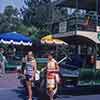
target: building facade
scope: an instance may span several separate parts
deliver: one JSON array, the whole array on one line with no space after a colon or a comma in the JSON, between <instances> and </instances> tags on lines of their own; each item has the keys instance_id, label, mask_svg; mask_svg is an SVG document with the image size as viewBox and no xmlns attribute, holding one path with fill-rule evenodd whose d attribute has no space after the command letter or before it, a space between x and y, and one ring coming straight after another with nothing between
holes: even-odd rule
<instances>
[{"instance_id":1,"label":"building facade","mask_svg":"<svg viewBox=\"0 0 100 100\"><path fill-rule=\"evenodd\" d=\"M100 0L56 0L58 1L54 2L55 7L59 8L60 12L61 12L63 8L64 13L64 17L61 18L58 23L58 27L59 27L58 31L53 32L55 33L59 32L59 34L55 34L54 37L62 39L68 43L69 45L73 45L76 46L77 50L77 53L81 55L89 56L91 55L95 56L95 68L100 69Z\"/></svg>"}]
</instances>

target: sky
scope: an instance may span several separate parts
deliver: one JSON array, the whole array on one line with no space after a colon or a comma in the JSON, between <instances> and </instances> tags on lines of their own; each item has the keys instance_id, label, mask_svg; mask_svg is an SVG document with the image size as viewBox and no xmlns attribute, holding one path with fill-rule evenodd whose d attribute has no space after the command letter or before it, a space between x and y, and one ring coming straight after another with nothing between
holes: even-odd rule
<instances>
[{"instance_id":1,"label":"sky","mask_svg":"<svg viewBox=\"0 0 100 100\"><path fill-rule=\"evenodd\" d=\"M5 6L9 5L13 5L15 7L19 9L22 7L23 7L24 3L24 0L0 0L0 12L3 12L5 7ZM57 1L55 0L50 0L53 1Z\"/></svg>"},{"instance_id":2,"label":"sky","mask_svg":"<svg viewBox=\"0 0 100 100\"><path fill-rule=\"evenodd\" d=\"M0 0L0 12L4 12L3 11L5 7L5 6L9 5L13 5L15 7L19 9L22 7L23 7L24 3L24 0Z\"/></svg>"}]
</instances>

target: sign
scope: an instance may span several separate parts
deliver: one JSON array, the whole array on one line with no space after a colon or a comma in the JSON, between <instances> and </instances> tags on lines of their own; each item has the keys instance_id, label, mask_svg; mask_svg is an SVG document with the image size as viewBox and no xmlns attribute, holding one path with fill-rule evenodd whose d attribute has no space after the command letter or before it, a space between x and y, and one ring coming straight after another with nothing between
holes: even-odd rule
<instances>
[{"instance_id":1,"label":"sign","mask_svg":"<svg viewBox=\"0 0 100 100\"><path fill-rule=\"evenodd\" d=\"M98 39L100 42L100 32L98 32Z\"/></svg>"},{"instance_id":2,"label":"sign","mask_svg":"<svg viewBox=\"0 0 100 100\"><path fill-rule=\"evenodd\" d=\"M97 38L100 42L100 26L97 26Z\"/></svg>"},{"instance_id":3,"label":"sign","mask_svg":"<svg viewBox=\"0 0 100 100\"><path fill-rule=\"evenodd\" d=\"M100 69L100 60L96 60L96 69Z\"/></svg>"},{"instance_id":4,"label":"sign","mask_svg":"<svg viewBox=\"0 0 100 100\"><path fill-rule=\"evenodd\" d=\"M100 26L97 26L97 32L100 32Z\"/></svg>"}]
</instances>

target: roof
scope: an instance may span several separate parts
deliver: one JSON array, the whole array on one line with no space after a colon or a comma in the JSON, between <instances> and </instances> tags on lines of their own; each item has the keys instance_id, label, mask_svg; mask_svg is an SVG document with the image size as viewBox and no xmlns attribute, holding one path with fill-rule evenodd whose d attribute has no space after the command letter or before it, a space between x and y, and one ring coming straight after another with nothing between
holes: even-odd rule
<instances>
[{"instance_id":1,"label":"roof","mask_svg":"<svg viewBox=\"0 0 100 100\"><path fill-rule=\"evenodd\" d=\"M68 34L56 34L52 36L55 38L56 38L60 39L64 41L70 45L73 44L77 44L75 45L80 44L94 45L96 44L94 41L89 38L83 36L77 35L76 36L73 32L73 36L71 33L70 35L70 31Z\"/></svg>"},{"instance_id":2,"label":"roof","mask_svg":"<svg viewBox=\"0 0 100 100\"><path fill-rule=\"evenodd\" d=\"M60 1L57 0L57 2L55 2L55 6L57 6L64 7L62 6L72 8L76 8L76 1L78 2L77 5L78 3L78 8L81 9L94 10L95 12L96 8L96 0L59 0Z\"/></svg>"}]
</instances>

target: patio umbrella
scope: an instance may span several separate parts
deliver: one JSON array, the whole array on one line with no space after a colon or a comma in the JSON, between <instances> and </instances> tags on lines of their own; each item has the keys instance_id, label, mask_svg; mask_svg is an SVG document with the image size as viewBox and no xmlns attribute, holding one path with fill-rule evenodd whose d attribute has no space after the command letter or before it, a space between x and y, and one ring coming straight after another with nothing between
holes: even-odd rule
<instances>
[{"instance_id":1,"label":"patio umbrella","mask_svg":"<svg viewBox=\"0 0 100 100\"><path fill-rule=\"evenodd\" d=\"M9 33L4 33L0 35L0 43L9 44L19 45L30 46L32 45L32 42L30 38L26 36L21 34L22 33L14 32L7 32Z\"/></svg>"},{"instance_id":2,"label":"patio umbrella","mask_svg":"<svg viewBox=\"0 0 100 100\"><path fill-rule=\"evenodd\" d=\"M58 52L57 54L59 47L59 45L65 46L68 45L67 43L59 39L55 38L54 39L52 35L46 35L48 36L45 36L41 39L41 43L44 44L48 44L52 45L55 44L56 50L55 48L56 52L55 54L57 58L58 54Z\"/></svg>"},{"instance_id":3,"label":"patio umbrella","mask_svg":"<svg viewBox=\"0 0 100 100\"><path fill-rule=\"evenodd\" d=\"M55 44L62 45L60 44L69 45L67 43L59 39L56 39L51 36L53 35L48 35L46 36L41 39L41 43L44 44Z\"/></svg>"}]
</instances>

